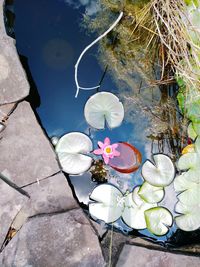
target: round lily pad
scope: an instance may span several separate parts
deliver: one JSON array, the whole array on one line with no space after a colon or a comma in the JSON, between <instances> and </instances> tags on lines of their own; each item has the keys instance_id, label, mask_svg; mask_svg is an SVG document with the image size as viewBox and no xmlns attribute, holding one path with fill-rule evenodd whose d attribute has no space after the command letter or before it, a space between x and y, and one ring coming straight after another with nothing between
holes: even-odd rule
<instances>
[{"instance_id":1,"label":"round lily pad","mask_svg":"<svg viewBox=\"0 0 200 267\"><path fill-rule=\"evenodd\" d=\"M72 132L67 134L60 138L57 144L55 149L61 166L64 172L65 172L72 175L77 175L86 172L91 166L92 162L92 158L86 154L93 150L93 146L91 141L89 137L86 135L79 132Z\"/></svg>"},{"instance_id":2,"label":"round lily pad","mask_svg":"<svg viewBox=\"0 0 200 267\"><path fill-rule=\"evenodd\" d=\"M154 163L148 160L143 164L142 170L142 174L145 180L150 184L154 186L163 187L164 187L170 184L173 180L175 176L175 169L173 163L170 158L166 155L162 154L155 154L157 155L153 155Z\"/></svg>"},{"instance_id":3,"label":"round lily pad","mask_svg":"<svg viewBox=\"0 0 200 267\"><path fill-rule=\"evenodd\" d=\"M97 129L103 129L105 128L105 124L107 124L110 129L120 126L123 120L124 116L124 108L118 97L111 93L107 92L99 92L90 97L85 106L84 111L85 118L88 124L94 128Z\"/></svg>"},{"instance_id":4,"label":"round lily pad","mask_svg":"<svg viewBox=\"0 0 200 267\"><path fill-rule=\"evenodd\" d=\"M200 215L199 217L200 212L200 208L198 205L190 206L186 205L179 201L176 205L175 210L176 212L180 214L179 216L175 217L175 221L178 227L184 231L193 231L197 230L200 226Z\"/></svg>"},{"instance_id":5,"label":"round lily pad","mask_svg":"<svg viewBox=\"0 0 200 267\"><path fill-rule=\"evenodd\" d=\"M151 204L144 201L138 196L136 197L137 192L139 188L137 186L134 193L134 190L133 193L127 195L126 199L125 197L125 204L124 202L125 207L122 216L123 221L130 227L136 229L141 230L146 228L146 223L145 219L144 212L149 209L158 205L156 204ZM136 201L132 200L135 199ZM138 204L135 203L137 202Z\"/></svg>"},{"instance_id":6,"label":"round lily pad","mask_svg":"<svg viewBox=\"0 0 200 267\"><path fill-rule=\"evenodd\" d=\"M139 167L142 161L142 157L140 152L135 147L128 143L124 142L119 142L121 143L118 143L117 151L119 151L121 155L110 159L109 162L109 164L111 167L119 172L124 173L130 173L136 171Z\"/></svg>"},{"instance_id":7,"label":"round lily pad","mask_svg":"<svg viewBox=\"0 0 200 267\"><path fill-rule=\"evenodd\" d=\"M164 197L164 189L161 187L152 186L152 185L147 182L144 182L140 189L138 193L143 200L149 203L157 203L161 201Z\"/></svg>"},{"instance_id":8,"label":"round lily pad","mask_svg":"<svg viewBox=\"0 0 200 267\"><path fill-rule=\"evenodd\" d=\"M120 190L113 186L109 184L104 184L96 187L92 192L90 196L90 200L96 201L89 204L89 212L92 218L102 220L107 223L111 223L115 221L121 217L124 206L123 205L123 195Z\"/></svg>"},{"instance_id":9,"label":"round lily pad","mask_svg":"<svg viewBox=\"0 0 200 267\"><path fill-rule=\"evenodd\" d=\"M160 236L164 235L169 231L169 227L171 226L173 222L173 218L171 213L165 208L161 207L156 207L145 211L145 218L147 226L147 229L152 233L158 236Z\"/></svg>"},{"instance_id":10,"label":"round lily pad","mask_svg":"<svg viewBox=\"0 0 200 267\"><path fill-rule=\"evenodd\" d=\"M195 172L190 170L190 171L184 173L178 176L177 175L174 181L174 187L176 192L181 192L186 190L192 188L198 184L194 182L196 181L195 180L197 176L196 174L198 174ZM199 174L200 176L200 173Z\"/></svg>"},{"instance_id":11,"label":"round lily pad","mask_svg":"<svg viewBox=\"0 0 200 267\"><path fill-rule=\"evenodd\" d=\"M179 194L178 197L179 201L188 206L190 206L199 205L200 203L200 184L198 184L194 185L194 186Z\"/></svg>"}]
</instances>

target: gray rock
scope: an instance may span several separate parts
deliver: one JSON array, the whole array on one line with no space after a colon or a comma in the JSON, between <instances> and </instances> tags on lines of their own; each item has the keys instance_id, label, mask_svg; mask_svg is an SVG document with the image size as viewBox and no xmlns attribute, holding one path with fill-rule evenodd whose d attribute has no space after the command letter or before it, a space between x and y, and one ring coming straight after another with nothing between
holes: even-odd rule
<instances>
[{"instance_id":1,"label":"gray rock","mask_svg":"<svg viewBox=\"0 0 200 267\"><path fill-rule=\"evenodd\" d=\"M27 192L28 192L30 196L30 200L23 207L13 223L13 228L19 230L28 218L40 214L47 214L66 211L72 209L80 207L73 197L71 190L65 177L63 174L58 174L43 180L38 183L33 184L23 188Z\"/></svg>"},{"instance_id":2,"label":"gray rock","mask_svg":"<svg viewBox=\"0 0 200 267\"><path fill-rule=\"evenodd\" d=\"M23 69L18 56L17 53L16 48L12 39L8 37L0 37L0 104L4 104L14 102L21 100L27 96L28 96L29 92L29 84L28 84L25 72Z\"/></svg>"},{"instance_id":3,"label":"gray rock","mask_svg":"<svg viewBox=\"0 0 200 267\"><path fill-rule=\"evenodd\" d=\"M28 199L28 198L19 193L14 189L1 180L0 181L0 247L1 247L10 227L11 227L13 221L16 216Z\"/></svg>"},{"instance_id":4,"label":"gray rock","mask_svg":"<svg viewBox=\"0 0 200 267\"><path fill-rule=\"evenodd\" d=\"M170 252L171 251L175 253L179 253L191 255L199 255L200 257L200 244L189 244L191 245L186 245L178 247L175 246L170 248ZM137 237L135 238L131 238L128 240L128 244L131 245L133 245L145 247L151 249L157 249L159 250L161 248L159 244L157 243L158 244L149 241L143 238Z\"/></svg>"},{"instance_id":5,"label":"gray rock","mask_svg":"<svg viewBox=\"0 0 200 267\"><path fill-rule=\"evenodd\" d=\"M3 12L4 4L4 0L0 0L0 36L6 36L6 33L4 25L4 19Z\"/></svg>"},{"instance_id":6,"label":"gray rock","mask_svg":"<svg viewBox=\"0 0 200 267\"><path fill-rule=\"evenodd\" d=\"M6 248L5 248L0 256L0 267L52 267L104 267L104 262L98 240L91 228L88 221L85 217L80 209L76 209L65 213L48 216L41 216L30 219L10 242Z\"/></svg>"},{"instance_id":7,"label":"gray rock","mask_svg":"<svg viewBox=\"0 0 200 267\"><path fill-rule=\"evenodd\" d=\"M28 208L31 217L38 214L50 213L66 211L71 209L78 208L79 206L74 198L70 187L65 176L62 173L43 180L38 183L36 183L24 188L29 194L31 198L30 205Z\"/></svg>"},{"instance_id":8,"label":"gray rock","mask_svg":"<svg viewBox=\"0 0 200 267\"><path fill-rule=\"evenodd\" d=\"M151 267L191 267L196 267L200 266L200 259L199 257L189 256L177 254L150 249L137 246L125 245L120 255L118 262L116 266L119 267L142 267L146 266Z\"/></svg>"},{"instance_id":9,"label":"gray rock","mask_svg":"<svg viewBox=\"0 0 200 267\"><path fill-rule=\"evenodd\" d=\"M13 182L19 186L24 186L28 184L36 182L37 178L39 180L47 177L52 175L60 170L56 158L53 148L48 140L45 136L40 126L37 121L29 103L25 102L20 103L13 113L10 117L6 128L3 132L3 137L0 141L0 149L2 157L0 157L0 173L7 169L7 173L9 173L9 177Z\"/></svg>"},{"instance_id":10,"label":"gray rock","mask_svg":"<svg viewBox=\"0 0 200 267\"><path fill-rule=\"evenodd\" d=\"M10 104L0 105L0 138L1 138L3 130L5 129L8 121L9 115L12 113L16 106L16 103L12 103Z\"/></svg>"},{"instance_id":11,"label":"gray rock","mask_svg":"<svg viewBox=\"0 0 200 267\"><path fill-rule=\"evenodd\" d=\"M0 133L5 129L6 125L4 123L0 122Z\"/></svg>"},{"instance_id":12,"label":"gray rock","mask_svg":"<svg viewBox=\"0 0 200 267\"><path fill-rule=\"evenodd\" d=\"M20 100L26 97L29 93L29 85L27 81L26 75L20 62L15 45L14 40L6 35L3 17L3 5L4 1L0 0L0 105L3 104L15 102Z\"/></svg>"},{"instance_id":13,"label":"gray rock","mask_svg":"<svg viewBox=\"0 0 200 267\"><path fill-rule=\"evenodd\" d=\"M106 234L101 242L101 245L103 253L105 260L107 263L111 262L111 267L116 266L117 260L122 249L125 243L127 242L128 238L126 235L124 235L121 233L110 230L106 233ZM109 252L113 251L112 252L112 253Z\"/></svg>"},{"instance_id":14,"label":"gray rock","mask_svg":"<svg viewBox=\"0 0 200 267\"><path fill-rule=\"evenodd\" d=\"M10 104L0 105L0 121L4 120L4 119L8 118L8 117L13 110L15 109L16 105L16 103L12 103Z\"/></svg>"},{"instance_id":15,"label":"gray rock","mask_svg":"<svg viewBox=\"0 0 200 267\"><path fill-rule=\"evenodd\" d=\"M108 229L108 228L104 222L103 221L99 223L96 222L91 219L90 220L91 224L95 230L95 231L100 239L107 233Z\"/></svg>"}]
</instances>

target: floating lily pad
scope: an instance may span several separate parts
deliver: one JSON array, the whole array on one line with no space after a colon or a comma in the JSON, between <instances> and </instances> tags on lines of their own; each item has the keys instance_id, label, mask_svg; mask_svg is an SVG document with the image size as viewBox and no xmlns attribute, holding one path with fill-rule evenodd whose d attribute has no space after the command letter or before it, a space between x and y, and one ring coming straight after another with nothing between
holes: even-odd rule
<instances>
[{"instance_id":1,"label":"floating lily pad","mask_svg":"<svg viewBox=\"0 0 200 267\"><path fill-rule=\"evenodd\" d=\"M192 187L197 185L198 184L193 181L194 180L196 179L196 172L191 171L187 171L189 172L186 172L176 177L174 181L174 187L176 192L181 192L186 190L192 188Z\"/></svg>"},{"instance_id":2,"label":"floating lily pad","mask_svg":"<svg viewBox=\"0 0 200 267\"><path fill-rule=\"evenodd\" d=\"M123 221L130 227L136 229L146 229L146 224L144 216L144 211L153 207L158 206L155 204L151 204L147 203L141 199L139 200L140 205L138 205L133 201L133 197L134 193L130 193L127 195L123 195L120 190L112 185L108 184L103 184L105 185L100 185L95 188L92 193L90 197L91 200L96 201L89 204L89 211L91 216L95 219L103 220L104 222L109 223L113 222L122 217ZM140 188L136 188L137 191ZM140 198L139 196L136 197Z\"/></svg>"},{"instance_id":3,"label":"floating lily pad","mask_svg":"<svg viewBox=\"0 0 200 267\"><path fill-rule=\"evenodd\" d=\"M67 134L60 138L60 139L57 144L55 149L61 166L64 172L65 172L72 175L77 175L86 172L91 166L92 162L92 158L86 154L93 150L93 146L91 141L89 137L87 135L77 132L73 132Z\"/></svg>"},{"instance_id":4,"label":"floating lily pad","mask_svg":"<svg viewBox=\"0 0 200 267\"><path fill-rule=\"evenodd\" d=\"M143 200L149 203L157 203L161 201L164 197L164 189L161 187L152 186L152 185L147 182L144 182L140 189L138 193Z\"/></svg>"},{"instance_id":5,"label":"floating lily pad","mask_svg":"<svg viewBox=\"0 0 200 267\"><path fill-rule=\"evenodd\" d=\"M164 187L170 184L173 180L175 176L175 169L173 164L170 158L167 156L163 154L157 154L153 156L153 158L155 163L150 162L152 161L147 160L143 165L142 170L142 174L145 180L150 184L154 186Z\"/></svg>"},{"instance_id":6,"label":"floating lily pad","mask_svg":"<svg viewBox=\"0 0 200 267\"><path fill-rule=\"evenodd\" d=\"M124 110L123 105L118 98L118 97L111 93L107 92L100 92L90 97L85 106L84 112L87 123L91 126L96 129L104 129L107 122L108 127L112 129L113 128L120 126L123 120L124 116Z\"/></svg>"},{"instance_id":7,"label":"floating lily pad","mask_svg":"<svg viewBox=\"0 0 200 267\"><path fill-rule=\"evenodd\" d=\"M95 219L103 220L103 221L107 223L111 223L115 221L121 217L123 209L124 209L123 202L123 195L120 190L113 186L109 184L104 184L96 187L91 194L90 197L91 200L95 201L94 203L90 203L89 206L89 212L91 216Z\"/></svg>"},{"instance_id":8,"label":"floating lily pad","mask_svg":"<svg viewBox=\"0 0 200 267\"><path fill-rule=\"evenodd\" d=\"M138 205L138 206L143 204L144 202L144 201L138 193L139 192L141 187L140 186L136 186L138 187L135 187L132 193L132 198L136 205Z\"/></svg>"},{"instance_id":9,"label":"floating lily pad","mask_svg":"<svg viewBox=\"0 0 200 267\"><path fill-rule=\"evenodd\" d=\"M200 184L198 184L194 185L194 186L179 194L178 197L179 201L188 206L190 206L199 205L200 203Z\"/></svg>"},{"instance_id":10,"label":"floating lily pad","mask_svg":"<svg viewBox=\"0 0 200 267\"><path fill-rule=\"evenodd\" d=\"M136 171L139 167L142 161L142 157L140 152L133 146L131 144L124 142L120 142L122 143L118 143L117 151L121 152L120 153L120 156L116 157L110 159L109 164L111 167L119 172L124 173L130 173Z\"/></svg>"},{"instance_id":11,"label":"floating lily pad","mask_svg":"<svg viewBox=\"0 0 200 267\"><path fill-rule=\"evenodd\" d=\"M175 209L176 212L182 215L175 217L175 221L178 227L184 231L193 231L197 230L200 226L200 215L199 217L200 212L200 208L198 205L190 206L186 205L179 201L176 206Z\"/></svg>"},{"instance_id":12,"label":"floating lily pad","mask_svg":"<svg viewBox=\"0 0 200 267\"><path fill-rule=\"evenodd\" d=\"M181 156L178 162L178 168L182 171L186 171L184 172L186 173L181 175L187 176L189 182L200 183L200 138L198 137L195 142L194 147L194 152L190 152L185 154ZM176 179L175 178L175 183L177 183ZM180 177L179 180L181 179Z\"/></svg>"},{"instance_id":13,"label":"floating lily pad","mask_svg":"<svg viewBox=\"0 0 200 267\"><path fill-rule=\"evenodd\" d=\"M199 168L200 170L200 166L197 165L200 159L199 160L199 155L196 154L198 153L192 152L185 154L181 156L178 162L178 167L179 169L184 171L184 170L186 171L191 168Z\"/></svg>"},{"instance_id":14,"label":"floating lily pad","mask_svg":"<svg viewBox=\"0 0 200 267\"><path fill-rule=\"evenodd\" d=\"M197 136L197 134L192 123L190 123L187 130L188 136L190 138L193 140L195 140Z\"/></svg>"},{"instance_id":15,"label":"floating lily pad","mask_svg":"<svg viewBox=\"0 0 200 267\"><path fill-rule=\"evenodd\" d=\"M173 218L171 213L165 208L161 207L156 207L145 211L145 218L147 226L147 229L152 233L158 236L160 236L164 235L169 231L169 227L171 226L173 222Z\"/></svg>"},{"instance_id":16,"label":"floating lily pad","mask_svg":"<svg viewBox=\"0 0 200 267\"><path fill-rule=\"evenodd\" d=\"M133 193L129 194L125 199L125 204L124 202L125 207L122 215L123 221L130 227L136 229L141 230L146 228L146 223L145 219L144 212L149 209L158 205L156 204L151 204L146 202L141 199L138 195L136 197L137 192L139 189L137 186L136 189L134 189ZM137 201L137 205L136 203Z\"/></svg>"}]
</instances>

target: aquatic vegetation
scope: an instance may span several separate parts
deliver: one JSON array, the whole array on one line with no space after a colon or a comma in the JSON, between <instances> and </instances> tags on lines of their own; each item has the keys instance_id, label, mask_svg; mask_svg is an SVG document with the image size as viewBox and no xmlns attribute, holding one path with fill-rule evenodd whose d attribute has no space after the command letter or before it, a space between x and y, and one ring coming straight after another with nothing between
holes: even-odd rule
<instances>
[{"instance_id":1,"label":"aquatic vegetation","mask_svg":"<svg viewBox=\"0 0 200 267\"><path fill-rule=\"evenodd\" d=\"M108 164L110 159L116 157L120 156L120 152L116 150L118 148L118 144L116 143L117 144L112 144L111 145L110 140L107 136L107 139L106 137L103 144L100 140L98 143L99 149L94 150L93 153L96 155L102 155L103 159L106 165L107 164Z\"/></svg>"},{"instance_id":2,"label":"aquatic vegetation","mask_svg":"<svg viewBox=\"0 0 200 267\"><path fill-rule=\"evenodd\" d=\"M131 173L135 171L140 167L142 160L142 156L139 150L132 145L126 142L119 142L118 144L118 148L117 148L120 153L121 154L117 157L110 159L109 164L112 168L121 173Z\"/></svg>"},{"instance_id":3,"label":"aquatic vegetation","mask_svg":"<svg viewBox=\"0 0 200 267\"><path fill-rule=\"evenodd\" d=\"M145 218L145 211L153 207L156 207L157 205L158 204L154 204L143 201L139 196L138 193L139 188L137 186L133 191L133 193L128 195L125 199L124 203L125 207L122 217L123 221L130 227L134 229L143 229L147 228L147 226Z\"/></svg>"},{"instance_id":4,"label":"aquatic vegetation","mask_svg":"<svg viewBox=\"0 0 200 267\"><path fill-rule=\"evenodd\" d=\"M173 164L170 158L167 156L163 154L156 154L158 155L153 155L153 159L155 163L152 163L152 162L148 160L143 164L142 171L142 175L147 182L153 186L164 187L170 184L173 180L175 176L175 169Z\"/></svg>"},{"instance_id":5,"label":"aquatic vegetation","mask_svg":"<svg viewBox=\"0 0 200 267\"><path fill-rule=\"evenodd\" d=\"M100 92L95 94L89 98L85 105L84 112L85 118L86 120L89 125L96 129L103 129L105 128L105 124L107 124L110 129L120 126L124 118L124 108L118 97L111 93L107 92Z\"/></svg>"},{"instance_id":6,"label":"aquatic vegetation","mask_svg":"<svg viewBox=\"0 0 200 267\"><path fill-rule=\"evenodd\" d=\"M174 187L176 191L180 193L178 196L178 202L174 210L180 215L175 218L177 226L181 229L185 231L192 231L198 229L200 226L200 219L199 214L200 210L199 206L200 184L200 137L198 137L194 144L194 150L185 154L181 156L178 162L178 169L184 172L175 178L174 183Z\"/></svg>"},{"instance_id":7,"label":"aquatic vegetation","mask_svg":"<svg viewBox=\"0 0 200 267\"><path fill-rule=\"evenodd\" d=\"M104 184L96 187L91 194L90 198L93 202L89 202L89 211L91 216L95 219L102 220L107 223L111 223L116 221L121 217L124 222L130 227L134 229L141 230L146 228L151 232L156 235L163 235L167 233L169 229L173 222L173 219L171 214L166 208L162 207L158 207L157 203L150 203L142 199L138 194L140 187L138 186L134 188L133 192L129 193L122 194L120 190L112 185L108 184Z\"/></svg>"},{"instance_id":8,"label":"aquatic vegetation","mask_svg":"<svg viewBox=\"0 0 200 267\"><path fill-rule=\"evenodd\" d=\"M182 154L186 154L190 152L194 152L195 147L194 144L190 144L188 145L182 150Z\"/></svg>"},{"instance_id":9,"label":"aquatic vegetation","mask_svg":"<svg viewBox=\"0 0 200 267\"><path fill-rule=\"evenodd\" d=\"M101 155L103 158L104 162L117 171L123 173L130 173L136 171L139 167L141 163L142 159L141 153L132 145L128 143L124 142L121 142L110 145L110 140L107 136L107 138L105 138L104 143L103 143L99 141L98 143L99 149L96 149L92 152L96 155Z\"/></svg>"},{"instance_id":10,"label":"aquatic vegetation","mask_svg":"<svg viewBox=\"0 0 200 267\"><path fill-rule=\"evenodd\" d=\"M83 50L78 59L75 65L75 80L76 86L77 88L75 97L78 97L79 91L80 89L85 90L90 90L97 89L101 86L99 85L92 87L82 87L79 85L78 76L78 68L82 58L87 51L94 45L98 42L110 32L112 31L119 22L121 19L123 15L123 12L120 12L120 14L115 22L111 25L109 29L104 32L103 34L96 39Z\"/></svg>"},{"instance_id":11,"label":"aquatic vegetation","mask_svg":"<svg viewBox=\"0 0 200 267\"><path fill-rule=\"evenodd\" d=\"M164 235L165 234L169 231L169 227L171 227L173 223L173 218L171 214L166 208L160 207L156 207L145 211L145 217L147 225L148 230L154 234L160 236Z\"/></svg>"},{"instance_id":12,"label":"aquatic vegetation","mask_svg":"<svg viewBox=\"0 0 200 267\"><path fill-rule=\"evenodd\" d=\"M175 1L171 0L163 1L154 0L148 1L123 1L112 2L105 0L100 2L102 3L102 8L95 18L84 17L85 23L89 29L99 33L104 30L116 14L123 10L123 16L118 25L101 41L99 49L99 58L103 67L107 66L115 81L119 88L120 97L123 99L126 110L130 109L130 118L133 122L137 116L137 112L142 116L147 116L150 123L150 130L155 138L165 139L176 158L184 145L186 138L185 127L187 120L180 117L177 109L176 96L176 74L187 73L189 69L187 65L180 67L180 62L182 58L187 59L188 54L188 41L187 35L188 26L181 17L186 17L187 5L181 0ZM133 110L133 106L137 106L137 111ZM158 96L158 91L160 91L160 97L155 97ZM178 147L174 144L179 141Z\"/></svg>"},{"instance_id":13,"label":"aquatic vegetation","mask_svg":"<svg viewBox=\"0 0 200 267\"><path fill-rule=\"evenodd\" d=\"M95 161L94 161L90 169L90 171L92 174L92 181L101 183L106 182L107 182L108 172L108 171L105 167L103 160L97 160Z\"/></svg>"},{"instance_id":14,"label":"aquatic vegetation","mask_svg":"<svg viewBox=\"0 0 200 267\"><path fill-rule=\"evenodd\" d=\"M80 89L87 90L95 89L99 90L100 84L90 88L84 88L79 85L78 78L78 66L84 54L95 44L100 41L100 60L105 69L110 69L114 77L120 84L119 98L110 92L97 92L87 100L84 110L85 119L90 126L98 130L105 129L106 124L110 129L120 126L123 122L125 111L129 110L133 113L133 105L142 113L148 113L152 123L152 133L149 137L153 140L160 140L166 138L172 153L177 158L183 154L178 161L178 168L182 173L175 178L176 170L171 158L163 153L153 154L153 162L146 160L141 171L144 181L142 185L134 187L133 192L128 191L124 194L112 184L105 184L97 186L90 195L89 212L92 218L111 224L121 218L126 225L137 230L146 229L158 236L166 235L173 223L173 217L170 211L164 207L157 205L165 198L165 188L174 181L175 191L180 192L175 211L181 214L175 217L177 226L186 231L198 229L200 225L197 215L199 211L200 173L200 140L200 96L199 92L200 72L200 62L199 5L197 1L171 0L128 1L122 6L120 1L111 2L107 0L102 0L102 9L90 23L90 29L103 33L83 50L75 66L76 98ZM141 163L141 154L136 148L125 142L111 144L108 137L102 142L98 142L99 148L94 150L93 154L102 156L104 163L120 173L128 173L136 171ZM92 145L85 137L75 138L74 144L69 137L59 141L56 148L63 170L71 174L78 174L87 170L91 167L92 159L90 154ZM183 149L187 140L185 130L187 130L190 138L196 141ZM113 24L109 24L113 17L117 17ZM102 177L105 182L106 171ZM154 90L160 93L154 96ZM188 121L192 121L187 129L187 127ZM179 110L176 103L178 99ZM124 105L119 100L123 99ZM62 146L66 148L62 152ZM84 18L87 24L87 17ZM108 29L107 25L111 25ZM176 144L172 140L176 140Z\"/></svg>"},{"instance_id":15,"label":"aquatic vegetation","mask_svg":"<svg viewBox=\"0 0 200 267\"><path fill-rule=\"evenodd\" d=\"M164 197L165 192L164 191L163 187L159 187L155 186L152 185L147 182L144 182L140 188L139 192L138 193L143 200L149 203L157 203L161 201Z\"/></svg>"},{"instance_id":16,"label":"aquatic vegetation","mask_svg":"<svg viewBox=\"0 0 200 267\"><path fill-rule=\"evenodd\" d=\"M144 211L148 209L156 206L156 204L150 204L140 199L140 203L138 204L134 202L132 197L132 193L128 193L124 195L121 193L119 189L113 186L108 184L104 184L96 187L91 194L90 197L91 200L96 201L89 204L89 209L90 215L94 218L105 221L106 223L110 223L116 221L121 217L127 225L135 229L146 229L146 224L144 216Z\"/></svg>"},{"instance_id":17,"label":"aquatic vegetation","mask_svg":"<svg viewBox=\"0 0 200 267\"><path fill-rule=\"evenodd\" d=\"M55 148L61 166L64 172L65 172L72 175L77 175L87 171L87 170L91 167L93 159L87 154L93 150L93 146L92 142L88 136L84 134L77 132L73 132L67 134L60 138Z\"/></svg>"}]
</instances>

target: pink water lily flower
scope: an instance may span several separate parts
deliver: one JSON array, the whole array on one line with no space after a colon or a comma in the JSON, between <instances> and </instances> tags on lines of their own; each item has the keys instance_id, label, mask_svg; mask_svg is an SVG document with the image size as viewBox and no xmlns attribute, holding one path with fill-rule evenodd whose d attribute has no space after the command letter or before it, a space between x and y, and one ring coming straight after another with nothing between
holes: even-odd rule
<instances>
[{"instance_id":1,"label":"pink water lily flower","mask_svg":"<svg viewBox=\"0 0 200 267\"><path fill-rule=\"evenodd\" d=\"M120 152L115 149L118 147L118 143L117 145L116 143L111 145L110 142L110 140L107 136L104 140L104 143L100 141L98 143L99 149L94 150L93 153L96 155L102 155L103 159L106 165L107 164L109 163L109 159L112 158L119 156L120 156Z\"/></svg>"}]
</instances>

